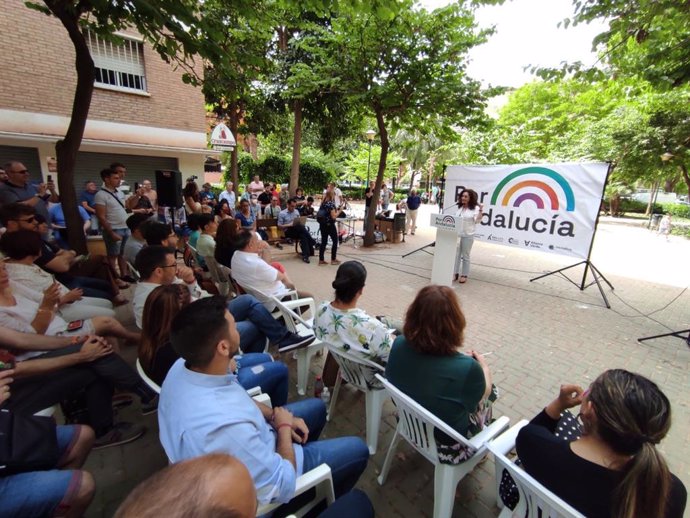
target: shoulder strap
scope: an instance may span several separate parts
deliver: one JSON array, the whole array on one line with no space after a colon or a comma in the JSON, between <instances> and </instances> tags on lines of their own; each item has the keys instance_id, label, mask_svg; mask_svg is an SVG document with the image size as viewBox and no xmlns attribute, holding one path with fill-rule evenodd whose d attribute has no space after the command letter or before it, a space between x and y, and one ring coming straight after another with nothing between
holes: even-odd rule
<instances>
[{"instance_id":1,"label":"shoulder strap","mask_svg":"<svg viewBox=\"0 0 690 518\"><path fill-rule=\"evenodd\" d=\"M102 188L99 190L109 194L120 204L122 208L126 210L125 206L122 203L118 197L113 193L112 192Z\"/></svg>"}]
</instances>

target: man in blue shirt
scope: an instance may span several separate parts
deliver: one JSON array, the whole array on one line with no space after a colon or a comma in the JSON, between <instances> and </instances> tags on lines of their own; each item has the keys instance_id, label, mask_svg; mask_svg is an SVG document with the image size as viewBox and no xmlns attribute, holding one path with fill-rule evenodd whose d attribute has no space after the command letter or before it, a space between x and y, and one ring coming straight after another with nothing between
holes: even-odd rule
<instances>
[{"instance_id":1,"label":"man in blue shirt","mask_svg":"<svg viewBox=\"0 0 690 518\"><path fill-rule=\"evenodd\" d=\"M96 215L95 204L95 196L98 191L98 186L93 180L87 180L84 185L85 188L80 195L78 200L82 208L89 213L91 220L91 229L92 233L97 233L99 227L98 224L98 219Z\"/></svg>"},{"instance_id":2,"label":"man in blue shirt","mask_svg":"<svg viewBox=\"0 0 690 518\"><path fill-rule=\"evenodd\" d=\"M406 215L406 229L411 235L415 235L416 226L416 222L418 210L421 203L421 197L417 193L416 189L412 189L409 194L406 201L407 208Z\"/></svg>"},{"instance_id":3,"label":"man in blue shirt","mask_svg":"<svg viewBox=\"0 0 690 518\"><path fill-rule=\"evenodd\" d=\"M274 408L254 402L229 371L230 361L239 350L239 336L232 315L227 311L224 297L217 296L198 300L183 308L173 320L170 337L174 349L181 357L169 371L161 389L159 408L160 440L169 459L173 463L215 452L231 454L247 466L256 487L259 503L277 502L286 503L294 496L297 477L323 463L331 467L336 495L349 491L366 467L369 454L367 446L361 438L349 437L316 441L325 423L326 409L322 401L314 398Z\"/></svg>"},{"instance_id":4,"label":"man in blue shirt","mask_svg":"<svg viewBox=\"0 0 690 518\"><path fill-rule=\"evenodd\" d=\"M29 182L30 174L26 167L20 162L16 161L12 161L3 166L8 178L4 183L0 183L0 204L5 205L13 203L21 203L33 207L37 214L42 215L47 222L49 220L48 207L48 201L55 203L59 201L53 181L49 179L47 183L39 183L35 185Z\"/></svg>"},{"instance_id":5,"label":"man in blue shirt","mask_svg":"<svg viewBox=\"0 0 690 518\"><path fill-rule=\"evenodd\" d=\"M286 237L300 241L303 259L304 263L309 263L309 257L314 255L314 249L316 242L312 237L306 227L298 220L301 216L297 208L297 200L294 198L290 198L287 203L287 207L279 213L277 220L278 227L283 230Z\"/></svg>"}]
</instances>

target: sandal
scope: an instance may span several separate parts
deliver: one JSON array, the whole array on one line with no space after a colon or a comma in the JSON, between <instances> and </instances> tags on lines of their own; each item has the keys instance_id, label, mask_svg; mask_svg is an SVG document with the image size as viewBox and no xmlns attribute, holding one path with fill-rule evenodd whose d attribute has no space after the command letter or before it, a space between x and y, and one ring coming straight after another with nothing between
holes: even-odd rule
<instances>
[{"instance_id":1,"label":"sandal","mask_svg":"<svg viewBox=\"0 0 690 518\"><path fill-rule=\"evenodd\" d=\"M461 283L466 283L467 281L467 276L460 276L460 278L458 282Z\"/></svg>"},{"instance_id":2,"label":"sandal","mask_svg":"<svg viewBox=\"0 0 690 518\"><path fill-rule=\"evenodd\" d=\"M317 264L322 265L327 265L328 263L324 260L319 260L319 263Z\"/></svg>"}]
</instances>

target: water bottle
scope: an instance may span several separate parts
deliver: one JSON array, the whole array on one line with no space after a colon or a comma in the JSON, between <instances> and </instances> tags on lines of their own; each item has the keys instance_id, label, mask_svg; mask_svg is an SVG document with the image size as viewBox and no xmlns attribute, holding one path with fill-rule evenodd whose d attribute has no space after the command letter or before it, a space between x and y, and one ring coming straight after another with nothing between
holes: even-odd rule
<instances>
[{"instance_id":1,"label":"water bottle","mask_svg":"<svg viewBox=\"0 0 690 518\"><path fill-rule=\"evenodd\" d=\"M317 376L316 379L314 389L314 397L316 398L320 398L322 393L324 389L324 384L321 376Z\"/></svg>"},{"instance_id":2,"label":"water bottle","mask_svg":"<svg viewBox=\"0 0 690 518\"><path fill-rule=\"evenodd\" d=\"M330 393L328 387L324 387L320 397L324 404L328 407L330 400Z\"/></svg>"}]
</instances>

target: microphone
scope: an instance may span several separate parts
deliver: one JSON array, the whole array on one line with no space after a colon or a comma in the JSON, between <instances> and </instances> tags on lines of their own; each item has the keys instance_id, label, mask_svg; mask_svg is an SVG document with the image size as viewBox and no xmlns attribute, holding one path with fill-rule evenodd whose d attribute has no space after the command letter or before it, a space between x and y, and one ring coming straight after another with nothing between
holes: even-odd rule
<instances>
[{"instance_id":1,"label":"microphone","mask_svg":"<svg viewBox=\"0 0 690 518\"><path fill-rule=\"evenodd\" d=\"M445 207L441 212L443 215L446 211L446 210L450 209L459 205L459 202L456 203L448 207Z\"/></svg>"}]
</instances>

